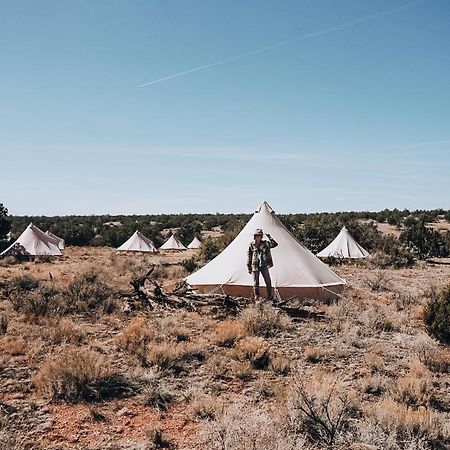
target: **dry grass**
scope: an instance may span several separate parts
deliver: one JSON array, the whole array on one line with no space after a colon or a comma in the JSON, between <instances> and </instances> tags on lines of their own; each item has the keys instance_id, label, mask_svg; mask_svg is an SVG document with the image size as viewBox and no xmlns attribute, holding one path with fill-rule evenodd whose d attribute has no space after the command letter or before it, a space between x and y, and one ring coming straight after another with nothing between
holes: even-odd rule
<instances>
[{"instance_id":1,"label":"dry grass","mask_svg":"<svg viewBox=\"0 0 450 450\"><path fill-rule=\"evenodd\" d=\"M79 345L83 343L86 339L86 331L80 326L75 324L72 320L67 318L64 318L57 321L55 325L52 328L52 339L53 343L58 344L64 343L69 344Z\"/></svg>"},{"instance_id":2,"label":"dry grass","mask_svg":"<svg viewBox=\"0 0 450 450\"><path fill-rule=\"evenodd\" d=\"M212 340L214 344L223 347L234 347L237 342L241 339L246 336L246 329L244 325L239 321L233 320L226 320L217 324Z\"/></svg>"},{"instance_id":3,"label":"dry grass","mask_svg":"<svg viewBox=\"0 0 450 450\"><path fill-rule=\"evenodd\" d=\"M243 310L240 316L240 318L247 332L252 335L266 337L274 336L280 332L289 328L291 321L288 316L283 313L269 304L264 302L260 302Z\"/></svg>"},{"instance_id":4,"label":"dry grass","mask_svg":"<svg viewBox=\"0 0 450 450\"><path fill-rule=\"evenodd\" d=\"M98 353L82 349L68 349L55 358L48 359L42 366L34 378L33 383L42 395L54 401L62 400L70 402L74 402L82 400L91 401L114 397L123 394L127 387L121 381L119 377L105 357Z\"/></svg>"},{"instance_id":5,"label":"dry grass","mask_svg":"<svg viewBox=\"0 0 450 450\"><path fill-rule=\"evenodd\" d=\"M262 338L250 336L239 341L235 348L231 351L230 355L235 359L242 362L249 362L254 369L265 369L269 366L270 360L270 346L268 342Z\"/></svg>"}]
</instances>

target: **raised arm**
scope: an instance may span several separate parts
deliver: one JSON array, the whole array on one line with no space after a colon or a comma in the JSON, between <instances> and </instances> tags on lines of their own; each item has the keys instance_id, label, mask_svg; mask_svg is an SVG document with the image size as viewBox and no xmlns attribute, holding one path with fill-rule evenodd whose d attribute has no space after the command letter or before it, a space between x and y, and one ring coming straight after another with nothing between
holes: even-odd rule
<instances>
[{"instance_id":1,"label":"raised arm","mask_svg":"<svg viewBox=\"0 0 450 450\"><path fill-rule=\"evenodd\" d=\"M274 248L278 246L278 243L272 238L270 234L267 234L268 239L269 237L269 242L270 248Z\"/></svg>"}]
</instances>

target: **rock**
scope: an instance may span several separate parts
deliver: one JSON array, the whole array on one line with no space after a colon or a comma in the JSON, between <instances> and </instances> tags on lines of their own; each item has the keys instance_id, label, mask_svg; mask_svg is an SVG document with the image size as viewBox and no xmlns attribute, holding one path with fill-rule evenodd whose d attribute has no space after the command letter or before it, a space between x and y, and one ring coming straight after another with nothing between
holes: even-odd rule
<instances>
[{"instance_id":1,"label":"rock","mask_svg":"<svg viewBox=\"0 0 450 450\"><path fill-rule=\"evenodd\" d=\"M136 415L133 412L128 409L128 408L125 407L117 411L116 415L119 416L131 416Z\"/></svg>"},{"instance_id":2,"label":"rock","mask_svg":"<svg viewBox=\"0 0 450 450\"><path fill-rule=\"evenodd\" d=\"M47 421L41 424L39 428L43 431L51 429L53 426L53 422L51 420L47 420Z\"/></svg>"}]
</instances>

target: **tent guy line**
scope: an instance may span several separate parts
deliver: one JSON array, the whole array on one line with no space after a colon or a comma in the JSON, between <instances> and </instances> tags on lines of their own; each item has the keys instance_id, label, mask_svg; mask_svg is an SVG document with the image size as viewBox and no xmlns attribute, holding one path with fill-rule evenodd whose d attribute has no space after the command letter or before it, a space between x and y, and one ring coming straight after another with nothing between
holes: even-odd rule
<instances>
[{"instance_id":1,"label":"tent guy line","mask_svg":"<svg viewBox=\"0 0 450 450\"><path fill-rule=\"evenodd\" d=\"M272 44L268 46L252 50L244 53L220 60L175 73L139 85L138 88L142 88L158 84L169 80L217 66L222 65L248 57L267 52L268 51L295 43L301 41L311 39L332 33L338 32L361 24L369 22L404 11L426 1L427 0L416 0L416 1L408 3L392 8L350 20L341 24L309 33Z\"/></svg>"}]
</instances>

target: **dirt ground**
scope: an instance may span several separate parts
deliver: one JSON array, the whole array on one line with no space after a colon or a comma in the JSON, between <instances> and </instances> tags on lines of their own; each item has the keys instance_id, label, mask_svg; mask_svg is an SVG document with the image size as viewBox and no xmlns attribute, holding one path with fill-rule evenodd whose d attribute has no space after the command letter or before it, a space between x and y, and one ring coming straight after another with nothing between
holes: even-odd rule
<instances>
[{"instance_id":1,"label":"dirt ground","mask_svg":"<svg viewBox=\"0 0 450 450\"><path fill-rule=\"evenodd\" d=\"M347 283L343 298L330 305L304 302L318 313L315 319L291 319L265 303L252 305L237 315L212 308L193 311L142 308L128 313L122 312L120 295L114 312L77 311L61 316L32 317L19 308L14 309L6 289L13 278L31 275L47 286L53 285L62 290L88 270L97 270L116 291L129 292L131 278L144 273L153 264L158 265L158 280L166 290L172 290L186 273L179 263L196 251L161 255L118 255L110 248L68 248L63 258L53 262L0 265L0 316L5 324L0 335L0 441L5 449L137 449L158 448L199 449L306 449L335 448L372 449L450 449L450 362L450 352L427 334L423 322L423 311L431 291L450 282L450 265L417 264L413 269L387 270L375 269L364 263L332 267ZM50 379L61 367L46 372L43 368L51 362L63 363L62 354L87 351L98 356L98 365L107 364L109 371L126 378L133 388L128 394L92 400L56 398L49 394ZM356 406L345 428L339 429L331 445L311 430L311 423L300 420L301 410L292 399L303 400L299 393L308 388L314 403L323 389L332 389L336 399L351 398ZM54 392L63 390L58 381L52 388ZM301 426L293 427L294 416Z\"/></svg>"}]
</instances>

